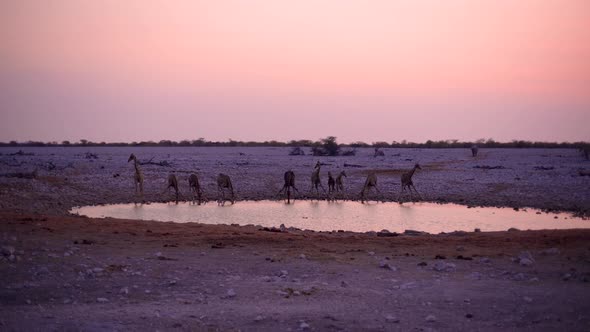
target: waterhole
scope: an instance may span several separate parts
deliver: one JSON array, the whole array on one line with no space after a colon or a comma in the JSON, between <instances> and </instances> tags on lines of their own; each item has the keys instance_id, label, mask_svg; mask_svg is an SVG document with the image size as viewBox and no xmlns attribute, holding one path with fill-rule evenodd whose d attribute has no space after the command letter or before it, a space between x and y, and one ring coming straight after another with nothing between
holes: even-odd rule
<instances>
[{"instance_id":1,"label":"waterhole","mask_svg":"<svg viewBox=\"0 0 590 332\"><path fill-rule=\"evenodd\" d=\"M231 205L218 206L214 203L195 205L188 203L180 203L122 204L79 207L72 209L72 213L95 218L113 217L111 218L169 221L180 223L193 222L207 224L222 224L259 225L267 227L279 227L282 223L287 227L320 231L331 231L340 230L357 232L380 231L385 229L392 232L402 232L409 229L433 233L457 231L473 231L476 227L483 231L499 231L515 228L524 230L590 228L590 220L574 217L566 213L554 214L531 209L517 211L511 208L469 207L453 204L415 203L406 203L402 205L395 203L379 203L363 204L356 202L299 201L289 204L277 201L241 201Z\"/></svg>"}]
</instances>

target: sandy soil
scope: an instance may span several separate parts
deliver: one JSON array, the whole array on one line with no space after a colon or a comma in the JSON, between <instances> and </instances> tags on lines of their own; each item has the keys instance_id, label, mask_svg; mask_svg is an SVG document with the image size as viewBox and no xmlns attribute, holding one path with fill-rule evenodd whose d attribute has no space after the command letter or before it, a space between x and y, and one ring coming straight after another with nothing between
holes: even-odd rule
<instances>
[{"instance_id":1,"label":"sandy soil","mask_svg":"<svg viewBox=\"0 0 590 332\"><path fill-rule=\"evenodd\" d=\"M0 331L229 330L262 331L385 330L520 330L589 331L590 323L590 230L528 231L389 236L392 234L321 233L308 231L271 231L256 227L220 226L74 217L66 215L70 206L133 201L132 166L126 162L130 149L96 150L99 159L85 159L86 149L37 149L32 156L9 156L12 150L2 149L0 174L39 170L37 180L0 176L0 273L3 283L0 289ZM399 172L418 161L425 167L413 180L426 200L461 202L472 205L526 206L587 213L590 204L589 179L576 173L589 165L573 150L484 150L478 159L470 158L465 150L388 150L385 158L372 158L367 150L347 159L321 157L325 170L347 169L346 187L352 192L358 192L368 170L377 170L385 200L397 199ZM233 177L240 199L269 199L280 189L282 172L289 166L297 175L298 186L308 189L308 172L317 158L286 156L286 149L147 149L137 154L170 161L174 167L145 166L147 200L169 199L161 194L169 170L183 176L198 170L209 196L215 193L213 176L222 169ZM480 169L473 166L503 166L499 169ZM44 170L50 161L57 167L52 170ZM345 167L345 162L362 167Z\"/></svg>"},{"instance_id":2,"label":"sandy soil","mask_svg":"<svg viewBox=\"0 0 590 332\"><path fill-rule=\"evenodd\" d=\"M77 217L51 217L2 214L0 220L4 259L0 263L3 285L0 289L0 327L5 331L189 330L241 330L250 331L347 330L474 330L587 331L590 327L590 230L550 231L526 231L385 237L351 233L271 232L252 227L214 226L106 219L99 220Z\"/></svg>"}]
</instances>

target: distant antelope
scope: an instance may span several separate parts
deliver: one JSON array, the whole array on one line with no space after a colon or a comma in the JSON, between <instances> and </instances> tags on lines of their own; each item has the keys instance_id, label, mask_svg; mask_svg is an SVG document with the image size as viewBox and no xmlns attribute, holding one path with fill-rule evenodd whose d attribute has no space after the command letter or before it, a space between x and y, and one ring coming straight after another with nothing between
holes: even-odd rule
<instances>
[{"instance_id":1,"label":"distant antelope","mask_svg":"<svg viewBox=\"0 0 590 332\"><path fill-rule=\"evenodd\" d=\"M584 145L579 147L579 151L580 151L583 156L584 154L584 156L586 160L590 159L590 145Z\"/></svg>"},{"instance_id":2,"label":"distant antelope","mask_svg":"<svg viewBox=\"0 0 590 332\"><path fill-rule=\"evenodd\" d=\"M374 158L378 157L379 156L385 156L385 155L384 151L380 150L380 148L376 147L375 146L374 153Z\"/></svg>"},{"instance_id":3,"label":"distant antelope","mask_svg":"<svg viewBox=\"0 0 590 332\"><path fill-rule=\"evenodd\" d=\"M169 174L168 179L168 183L167 188L163 191L169 191L170 188L174 189L175 193L175 199L176 203L178 203L179 197L179 193L178 182L177 178L175 174Z\"/></svg>"},{"instance_id":4,"label":"distant antelope","mask_svg":"<svg viewBox=\"0 0 590 332\"><path fill-rule=\"evenodd\" d=\"M135 155L132 153L129 158L128 161L129 162L133 160L134 162L135 173L134 174L134 182L136 195L139 193L143 201L143 182L144 178L140 168L139 165L140 165Z\"/></svg>"},{"instance_id":5,"label":"distant antelope","mask_svg":"<svg viewBox=\"0 0 590 332\"><path fill-rule=\"evenodd\" d=\"M220 173L217 178L218 192L220 195L220 197L218 201L218 204L222 205L224 204L226 200L225 195L225 189L229 189L231 196L231 201L232 205L235 201L235 197L233 187L231 180L229 176L222 173Z\"/></svg>"},{"instance_id":6,"label":"distant antelope","mask_svg":"<svg viewBox=\"0 0 590 332\"><path fill-rule=\"evenodd\" d=\"M378 189L377 184L377 177L375 173L374 172L370 172L367 176L365 183L361 192L361 202L364 203L365 199L365 195L369 192L371 188L374 188L380 195L381 193L382 192Z\"/></svg>"},{"instance_id":7,"label":"distant antelope","mask_svg":"<svg viewBox=\"0 0 590 332\"><path fill-rule=\"evenodd\" d=\"M399 201L401 205L401 201L402 195L405 190L407 187L410 194L410 198L413 200L412 192L412 188L415 191L419 198L421 198L413 183L412 178L416 170L421 168L419 164L415 164L415 165L411 170L407 172L402 174L401 179L401 190L399 196Z\"/></svg>"},{"instance_id":8,"label":"distant antelope","mask_svg":"<svg viewBox=\"0 0 590 332\"><path fill-rule=\"evenodd\" d=\"M287 197L287 203L290 203L291 192L291 188L292 188L298 193L299 193L298 189L295 186L295 175L293 171L289 170L284 173L284 185L282 188L277 194L278 195L282 193L286 193Z\"/></svg>"},{"instance_id":9,"label":"distant antelope","mask_svg":"<svg viewBox=\"0 0 590 332\"><path fill-rule=\"evenodd\" d=\"M195 198L196 198L199 206L202 202L202 190L197 175L193 173L192 175L191 173L188 180L189 184L189 189L192 194L192 199L193 203L195 202Z\"/></svg>"},{"instance_id":10,"label":"distant antelope","mask_svg":"<svg viewBox=\"0 0 590 332\"><path fill-rule=\"evenodd\" d=\"M475 144L471 146L471 150L472 154L473 157L477 157L478 153L478 149L479 149L477 145L475 145Z\"/></svg>"},{"instance_id":11,"label":"distant antelope","mask_svg":"<svg viewBox=\"0 0 590 332\"><path fill-rule=\"evenodd\" d=\"M321 187L325 194L327 192L321 183L320 176L321 163L318 161L315 166L311 178L311 184L310 193L315 188L318 198L319 196L319 188L317 187Z\"/></svg>"}]
</instances>

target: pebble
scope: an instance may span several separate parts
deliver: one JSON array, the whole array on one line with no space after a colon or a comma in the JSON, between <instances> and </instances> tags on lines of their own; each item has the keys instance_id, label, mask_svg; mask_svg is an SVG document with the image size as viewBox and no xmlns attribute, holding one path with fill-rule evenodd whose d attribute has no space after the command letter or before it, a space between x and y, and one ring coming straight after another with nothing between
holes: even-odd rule
<instances>
[{"instance_id":1,"label":"pebble","mask_svg":"<svg viewBox=\"0 0 590 332\"><path fill-rule=\"evenodd\" d=\"M3 256L10 256L14 254L15 252L15 248L11 246L2 246L1 248Z\"/></svg>"},{"instance_id":2,"label":"pebble","mask_svg":"<svg viewBox=\"0 0 590 332\"><path fill-rule=\"evenodd\" d=\"M521 266L530 266L534 264L534 260L530 252L528 251L522 251L518 256L516 260Z\"/></svg>"},{"instance_id":3,"label":"pebble","mask_svg":"<svg viewBox=\"0 0 590 332\"><path fill-rule=\"evenodd\" d=\"M303 321L301 321L299 325L299 329L302 330L306 330L310 329L310 325L307 323Z\"/></svg>"},{"instance_id":4,"label":"pebble","mask_svg":"<svg viewBox=\"0 0 590 332\"><path fill-rule=\"evenodd\" d=\"M530 303L534 300L533 299L527 296L523 297L523 300L528 303Z\"/></svg>"},{"instance_id":5,"label":"pebble","mask_svg":"<svg viewBox=\"0 0 590 332\"><path fill-rule=\"evenodd\" d=\"M480 280L484 277L483 276L480 272L473 272L470 274L470 278L474 280Z\"/></svg>"},{"instance_id":6,"label":"pebble","mask_svg":"<svg viewBox=\"0 0 590 332\"><path fill-rule=\"evenodd\" d=\"M518 281L524 281L526 278L525 274L521 273L519 273L515 274L512 278L513 280Z\"/></svg>"},{"instance_id":7,"label":"pebble","mask_svg":"<svg viewBox=\"0 0 590 332\"><path fill-rule=\"evenodd\" d=\"M545 256L554 255L558 255L560 254L560 250L557 248L550 248L548 249L543 250L539 253L542 255L547 255Z\"/></svg>"},{"instance_id":8,"label":"pebble","mask_svg":"<svg viewBox=\"0 0 590 332\"><path fill-rule=\"evenodd\" d=\"M119 293L121 294L128 295L129 293L129 289L128 287L124 287L120 289Z\"/></svg>"},{"instance_id":9,"label":"pebble","mask_svg":"<svg viewBox=\"0 0 590 332\"><path fill-rule=\"evenodd\" d=\"M305 254L300 254L299 258L302 259L306 260L305 259L307 258Z\"/></svg>"},{"instance_id":10,"label":"pebble","mask_svg":"<svg viewBox=\"0 0 590 332\"><path fill-rule=\"evenodd\" d=\"M442 262L443 261L439 261L435 263L433 267L433 270L440 272L451 272L455 270L456 269L456 265L452 263Z\"/></svg>"},{"instance_id":11,"label":"pebble","mask_svg":"<svg viewBox=\"0 0 590 332\"><path fill-rule=\"evenodd\" d=\"M236 296L236 292L232 289L229 289L226 294L226 298L234 298Z\"/></svg>"},{"instance_id":12,"label":"pebble","mask_svg":"<svg viewBox=\"0 0 590 332\"><path fill-rule=\"evenodd\" d=\"M425 320L427 321L425 322L436 322L436 318L435 316L431 314L431 315L426 316Z\"/></svg>"},{"instance_id":13,"label":"pebble","mask_svg":"<svg viewBox=\"0 0 590 332\"><path fill-rule=\"evenodd\" d=\"M95 300L99 303L106 303L110 301L106 298L104 298L100 297L102 298L98 298Z\"/></svg>"},{"instance_id":14,"label":"pebble","mask_svg":"<svg viewBox=\"0 0 590 332\"><path fill-rule=\"evenodd\" d=\"M387 261L384 260L380 262L379 265L380 268L388 269L395 272L398 269L394 266L390 265Z\"/></svg>"},{"instance_id":15,"label":"pebble","mask_svg":"<svg viewBox=\"0 0 590 332\"><path fill-rule=\"evenodd\" d=\"M257 316L256 316L254 320L255 322L259 322L265 319L264 318L264 317L260 315L259 315Z\"/></svg>"},{"instance_id":16,"label":"pebble","mask_svg":"<svg viewBox=\"0 0 590 332\"><path fill-rule=\"evenodd\" d=\"M389 314L385 317L385 318L387 322L394 323L399 323L400 321L401 320L397 317L393 315Z\"/></svg>"}]
</instances>

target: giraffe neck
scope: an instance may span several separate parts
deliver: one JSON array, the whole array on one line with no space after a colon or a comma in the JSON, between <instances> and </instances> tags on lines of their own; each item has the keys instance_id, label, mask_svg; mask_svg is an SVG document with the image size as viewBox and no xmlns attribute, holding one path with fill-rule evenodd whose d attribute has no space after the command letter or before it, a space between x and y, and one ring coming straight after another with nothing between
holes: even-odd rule
<instances>
[{"instance_id":1,"label":"giraffe neck","mask_svg":"<svg viewBox=\"0 0 590 332\"><path fill-rule=\"evenodd\" d=\"M134 165L136 173L140 173L139 163L135 157L134 161Z\"/></svg>"},{"instance_id":2,"label":"giraffe neck","mask_svg":"<svg viewBox=\"0 0 590 332\"><path fill-rule=\"evenodd\" d=\"M413 168L413 169L409 171L408 176L409 174L409 179L411 179L416 169L416 167Z\"/></svg>"}]
</instances>

